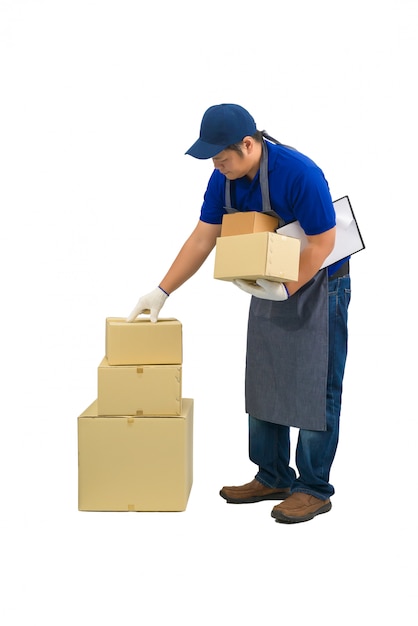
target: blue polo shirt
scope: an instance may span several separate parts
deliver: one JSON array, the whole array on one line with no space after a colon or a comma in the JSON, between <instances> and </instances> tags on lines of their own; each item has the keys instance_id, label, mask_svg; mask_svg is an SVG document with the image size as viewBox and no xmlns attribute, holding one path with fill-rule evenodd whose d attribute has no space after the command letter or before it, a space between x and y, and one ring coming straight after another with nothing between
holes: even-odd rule
<instances>
[{"instance_id":1,"label":"blue polo shirt","mask_svg":"<svg viewBox=\"0 0 418 626\"><path fill-rule=\"evenodd\" d=\"M328 184L322 171L310 158L293 149L266 141L268 152L268 177L271 208L287 223L298 220L306 235L317 235L334 227L336 223L335 212ZM202 221L213 224L221 224L225 209L225 176L215 169L209 180L200 215ZM231 206L239 211L262 211L262 199L258 172L252 182L245 177L231 181ZM338 262L329 268L330 275L343 262Z\"/></svg>"},{"instance_id":2,"label":"blue polo shirt","mask_svg":"<svg viewBox=\"0 0 418 626\"><path fill-rule=\"evenodd\" d=\"M267 141L268 155L268 176L271 208L287 223L298 220L307 235L319 234L335 226L335 213L328 185L322 171L311 159L296 151L281 145L276 145ZM215 169L209 180L201 211L200 219L211 224L220 224L225 213L225 176ZM231 181L231 197L233 207L240 211L262 211L262 199L258 172L252 182L245 177Z\"/></svg>"}]
</instances>

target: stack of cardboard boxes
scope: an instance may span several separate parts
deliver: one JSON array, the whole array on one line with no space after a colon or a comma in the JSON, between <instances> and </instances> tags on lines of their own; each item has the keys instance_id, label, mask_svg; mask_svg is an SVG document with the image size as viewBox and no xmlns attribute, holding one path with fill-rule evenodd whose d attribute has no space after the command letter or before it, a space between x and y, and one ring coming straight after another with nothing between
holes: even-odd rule
<instances>
[{"instance_id":1,"label":"stack of cardboard boxes","mask_svg":"<svg viewBox=\"0 0 418 626\"><path fill-rule=\"evenodd\" d=\"M182 511L186 508L193 480L193 399L182 398L182 326L177 319L160 319L156 324L142 318L130 323L121 318L107 318L106 323L106 355L98 367L98 398L78 417L79 481L79 510L102 511ZM230 281L239 278L256 281L260 277L275 281L297 280L299 271L300 239L275 233L278 223L277 218L258 212L247 212L224 215L221 234L216 243L214 278Z\"/></svg>"},{"instance_id":2,"label":"stack of cardboard boxes","mask_svg":"<svg viewBox=\"0 0 418 626\"><path fill-rule=\"evenodd\" d=\"M79 486L79 510L102 511L182 511L186 508L193 480L193 399L182 398L182 324L176 319L160 319L155 324L146 319L140 319L130 323L121 318L107 318L106 323L106 355L98 367L98 381L97 398L78 418Z\"/></svg>"},{"instance_id":3,"label":"stack of cardboard boxes","mask_svg":"<svg viewBox=\"0 0 418 626\"><path fill-rule=\"evenodd\" d=\"M298 279L299 271L300 239L279 234L275 231L278 226L278 218L263 213L253 212L237 212L224 215L222 224L221 235L217 240L216 244L214 278L229 281L237 279L244 279L252 281L262 278L278 282L293 281Z\"/></svg>"}]
</instances>

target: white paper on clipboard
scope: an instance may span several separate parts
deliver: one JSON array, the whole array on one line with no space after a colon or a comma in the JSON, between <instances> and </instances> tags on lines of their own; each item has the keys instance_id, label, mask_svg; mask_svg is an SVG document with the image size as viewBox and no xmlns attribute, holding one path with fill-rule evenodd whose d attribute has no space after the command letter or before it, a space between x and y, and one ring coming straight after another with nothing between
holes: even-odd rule
<instances>
[{"instance_id":1,"label":"white paper on clipboard","mask_svg":"<svg viewBox=\"0 0 418 626\"><path fill-rule=\"evenodd\" d=\"M336 239L333 251L325 260L321 269L364 249L365 247L360 231L349 200L347 195L333 202L336 215ZM298 221L295 221L277 229L276 233L300 239L301 243L301 250L303 250L307 243L307 239L305 234Z\"/></svg>"}]
</instances>

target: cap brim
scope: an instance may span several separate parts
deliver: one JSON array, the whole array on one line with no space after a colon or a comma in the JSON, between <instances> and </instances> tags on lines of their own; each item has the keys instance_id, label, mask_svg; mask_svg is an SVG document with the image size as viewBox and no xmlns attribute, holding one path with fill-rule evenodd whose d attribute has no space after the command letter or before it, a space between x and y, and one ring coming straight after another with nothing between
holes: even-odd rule
<instances>
[{"instance_id":1,"label":"cap brim","mask_svg":"<svg viewBox=\"0 0 418 626\"><path fill-rule=\"evenodd\" d=\"M224 150L226 146L222 145L216 145L205 142L199 139L184 153L199 159L208 159L213 157L218 154Z\"/></svg>"}]
</instances>

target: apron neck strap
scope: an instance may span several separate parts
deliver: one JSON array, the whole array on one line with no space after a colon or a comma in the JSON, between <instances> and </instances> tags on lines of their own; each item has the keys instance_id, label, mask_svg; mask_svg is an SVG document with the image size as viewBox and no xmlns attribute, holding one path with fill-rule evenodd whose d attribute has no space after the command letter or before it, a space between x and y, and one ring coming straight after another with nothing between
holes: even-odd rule
<instances>
[{"instance_id":1,"label":"apron neck strap","mask_svg":"<svg viewBox=\"0 0 418 626\"><path fill-rule=\"evenodd\" d=\"M276 212L272 210L270 200L268 177L268 150L265 142L263 139L262 148L262 156L261 158L259 175L260 179L260 185L262 197L262 212L272 216L278 217Z\"/></svg>"},{"instance_id":2,"label":"apron neck strap","mask_svg":"<svg viewBox=\"0 0 418 626\"><path fill-rule=\"evenodd\" d=\"M262 199L262 212L269 215L280 218L276 212L272 209L270 201L268 177L268 151L265 140L262 141L262 153L260 162L259 177ZM231 196L231 181L226 178L225 187L225 208L228 213L237 212L237 209L232 207Z\"/></svg>"}]
</instances>

